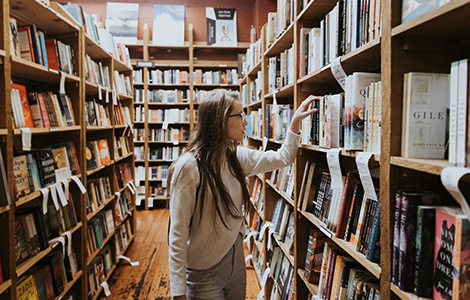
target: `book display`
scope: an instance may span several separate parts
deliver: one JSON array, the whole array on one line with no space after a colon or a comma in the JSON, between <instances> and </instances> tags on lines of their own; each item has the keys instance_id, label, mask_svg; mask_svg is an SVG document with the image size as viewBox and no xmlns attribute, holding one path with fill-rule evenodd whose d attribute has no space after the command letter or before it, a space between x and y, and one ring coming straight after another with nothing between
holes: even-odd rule
<instances>
[{"instance_id":1,"label":"book display","mask_svg":"<svg viewBox=\"0 0 470 300\"><path fill-rule=\"evenodd\" d=\"M166 181L169 165L181 155L197 120L197 108L199 103L208 91L217 88L227 88L238 92L238 54L246 51L248 43L240 43L234 47L221 47L208 45L204 42L193 42L193 26L189 25L188 34L189 40L182 45L163 45L161 40L157 41L151 41L147 24L144 24L144 40L136 44L128 44L130 59L134 68L133 74L134 82L134 150L136 165L136 184L138 188L137 205L147 208L152 207L155 200L169 200Z\"/></svg>"},{"instance_id":2,"label":"book display","mask_svg":"<svg viewBox=\"0 0 470 300\"><path fill-rule=\"evenodd\" d=\"M0 299L97 299L103 290L102 283L108 281L119 261L118 256L126 251L135 231L133 174L132 103L132 69L126 55L125 47L108 40L108 35L101 33L102 42L96 40L98 29L80 7L71 5L66 8L55 2L15 1L2 1L5 43L0 45L2 80L0 90L6 100L1 102L2 117L0 123L1 144L0 149L0 210L2 227L0 253ZM127 165L125 181L119 182L114 168L123 165ZM122 232L126 232L126 244L122 244Z\"/></svg>"},{"instance_id":3,"label":"book display","mask_svg":"<svg viewBox=\"0 0 470 300\"><path fill-rule=\"evenodd\" d=\"M309 94L319 96L313 105L318 111L302 122L301 146L296 162L291 166L265 174L259 174L248 179L252 199L246 220L249 231L247 242L252 255L251 259L260 283L268 278L261 291L266 299L310 299L313 295L320 299L439 299L468 297L466 277L461 275L468 270L465 254L468 246L463 242L467 216L458 209L450 208L458 205L446 189L440 175L447 166L466 166L468 143L468 103L468 59L465 44L469 31L465 15L470 9L468 1L445 1L437 5L429 4L425 7L414 1L281 1L277 2L277 12L268 13L267 22L239 61L244 76L240 83L240 94L247 116L246 145L256 149L279 149L292 113ZM460 268L460 278L443 279L451 268ZM460 187L466 196L468 185L462 183Z\"/></svg>"}]
</instances>

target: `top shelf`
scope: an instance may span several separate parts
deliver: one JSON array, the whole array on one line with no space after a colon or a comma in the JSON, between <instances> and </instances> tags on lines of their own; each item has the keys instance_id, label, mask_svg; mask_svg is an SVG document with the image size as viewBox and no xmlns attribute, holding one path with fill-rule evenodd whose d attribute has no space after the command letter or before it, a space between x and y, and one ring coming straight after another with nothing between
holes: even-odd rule
<instances>
[{"instance_id":1,"label":"top shelf","mask_svg":"<svg viewBox=\"0 0 470 300\"><path fill-rule=\"evenodd\" d=\"M10 0L10 6L11 14L16 18L21 19L22 22L32 23L36 25L39 29L43 30L49 34L62 34L74 31L78 32L79 28L70 21L66 19L61 15L51 8L46 6L39 1L32 1Z\"/></svg>"},{"instance_id":2,"label":"top shelf","mask_svg":"<svg viewBox=\"0 0 470 300\"><path fill-rule=\"evenodd\" d=\"M470 15L470 0L453 0L448 3L412 20L397 26L392 29L392 36L406 37L407 36L431 37L452 38L470 37L470 30L467 19Z\"/></svg>"},{"instance_id":3,"label":"top shelf","mask_svg":"<svg viewBox=\"0 0 470 300\"><path fill-rule=\"evenodd\" d=\"M302 21L319 21L324 18L326 14L327 14L334 8L337 3L337 0L316 0L314 1L310 1L305 9L298 14L297 20Z\"/></svg>"}]
</instances>

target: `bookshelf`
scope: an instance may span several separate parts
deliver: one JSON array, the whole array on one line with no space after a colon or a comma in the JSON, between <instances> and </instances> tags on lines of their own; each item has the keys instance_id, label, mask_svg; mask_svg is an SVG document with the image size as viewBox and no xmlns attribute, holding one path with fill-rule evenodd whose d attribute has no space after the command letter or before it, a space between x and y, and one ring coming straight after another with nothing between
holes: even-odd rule
<instances>
[{"instance_id":1,"label":"bookshelf","mask_svg":"<svg viewBox=\"0 0 470 300\"><path fill-rule=\"evenodd\" d=\"M393 243L394 236L395 190L413 187L437 191L447 194L440 180L441 171L449 165L448 159L428 159L406 158L401 156L401 133L404 74L408 72L431 72L450 73L451 62L468 57L469 24L467 18L470 7L469 1L453 0L423 15L401 25L402 0L381 1L381 36L375 36L355 49L339 57L341 65L347 75L357 72L373 72L382 74L381 151L373 155L369 162L369 169L374 170L379 167L381 171L373 176L380 187L380 224L381 260L379 264L371 262L362 254L352 248L351 244L338 237L315 215L299 207L298 201L303 189L302 182L306 161L315 162L317 166L327 166L327 149L317 145L301 144L298 156L294 166L294 195L293 199L271 181L271 173L260 174L249 179L249 190L253 196L257 179L262 179L262 193L264 197L264 210L257 209L257 203L252 199L247 218L249 228L255 215L259 215L263 224L270 221L277 199L282 199L294 210L295 226L294 258L290 262L294 271L295 299L307 299L308 294L317 295L319 286L308 282L304 276L305 259L309 230L313 228L327 235L329 240L357 262L379 282L381 299L423 299L410 292L404 292L391 282ZM266 45L267 24L257 38L261 41L262 58L248 69L246 76L240 81L240 90L248 89L248 101L244 102L247 115L261 113L260 135L247 137L246 145L253 148L278 149L283 142L271 138L267 140L265 127L266 107L273 104L274 99L280 104L290 104L295 108L309 95L323 95L339 93L342 89L334 77L329 63L300 77L299 72L300 65L299 61L301 28L318 27L321 21L338 3L334 0L315 1L293 1L293 17L271 45ZM290 48L293 42L295 55L294 82L278 88L275 93L269 90L269 59ZM251 252L262 252L260 256L251 259L260 280L267 266L272 266L271 258L274 253L268 247L269 233L265 233L262 240L251 238L249 243ZM358 152L343 149L339 152L341 172L344 177L348 171L358 170L355 162ZM261 101L250 102L250 85L257 77L258 70L262 72L263 83ZM270 293L275 280L272 276L265 285L265 299L274 299ZM289 254L280 237L274 234L272 243L280 245L282 253ZM259 258L263 261L260 269L256 268ZM452 200L447 200L446 205L453 205Z\"/></svg>"},{"instance_id":2,"label":"bookshelf","mask_svg":"<svg viewBox=\"0 0 470 300\"><path fill-rule=\"evenodd\" d=\"M104 253L109 248L107 259L111 264L106 270L106 281L111 277L119 261L116 256L124 254L133 240L135 229L134 207L135 197L129 190L133 187L126 183L134 179L134 160L131 124L115 114L115 107L126 107L133 114L132 87L122 90L118 84L127 76L132 84L132 68L119 58L108 52L86 35L84 28L55 2L48 6L42 2L33 0L21 1L2 1L2 41L0 45L0 92L6 100L0 101L2 116L0 123L0 146L4 163L11 204L0 207L0 225L3 229L0 236L3 242L0 248L0 255L3 280L0 284L0 299L17 299L17 286L21 284L21 279L52 262L67 244L72 246L76 264L71 262L72 252L66 251L65 263L73 266L64 268L72 273L60 289L54 292L55 299L61 299L73 292L75 299L88 299L91 257L105 257ZM32 150L23 150L23 129L12 129L14 106L11 100L13 93L12 82L26 87L27 92L37 92L45 97L48 91L59 91L62 80L67 98L56 98L60 101L67 101L73 124L67 119L67 113L62 112L64 125L41 128L31 128ZM63 146L64 156L68 156L72 177L66 176L55 185L42 187L49 195L44 202L43 193L36 188L31 192L15 193L14 159L24 155L36 158L37 153L52 146L53 150ZM46 39L55 39L73 51L72 70L59 72L52 67L26 60L13 54L10 47L10 17L15 19L18 26L35 24L37 29L45 33ZM41 246L34 249L35 253L17 263L15 235L17 227L14 221L27 220L29 213L33 221L38 223L35 213L40 215L41 205L49 218L53 218L52 211L62 215L58 233L51 232L51 236L39 237ZM76 181L86 187L88 183L101 176L108 176L111 196L92 213L87 213L87 198ZM111 211L107 220L115 229L109 232L101 248L87 256L88 223L106 212ZM87 171L86 158L86 141L104 139L108 141L109 163ZM89 96L102 97L109 112L109 124L87 125L85 102ZM90 81L85 74L87 61L86 55L108 67L107 71L111 83L109 87ZM129 173L124 186L119 187L116 172L120 165L127 165ZM127 235L125 245L120 246L121 235ZM124 205L127 210L118 217L117 210L122 211ZM101 289L94 293L94 299L98 299ZM126 152L121 146L126 139ZM65 102L60 102L60 107L65 107ZM52 232L58 227L51 227Z\"/></svg>"},{"instance_id":3,"label":"bookshelf","mask_svg":"<svg viewBox=\"0 0 470 300\"><path fill-rule=\"evenodd\" d=\"M166 170L175 158L175 146L180 156L194 128L198 103L204 92L217 88L227 88L235 90L239 89L238 78L232 78L232 82L218 82L196 81L194 75L197 69L200 74L220 71L219 75L238 68L238 54L245 52L249 43L238 43L238 47L209 47L206 42L199 42L193 41L193 26L189 23L188 40L182 46L161 46L153 45L150 40L148 24L144 24L144 40L132 45L128 44L131 60L134 67L134 90L140 90L134 93L135 122L136 138L141 134L142 138L133 140L136 149L136 170L140 167L142 174L139 187L138 202L146 209L153 206L153 201L158 200L165 201L169 199L166 193ZM168 122L160 118L168 118L164 111L179 110L179 117ZM176 93L176 100L163 100L163 97L173 98L170 93ZM152 65L141 67L137 64L141 61ZM165 82L165 71L169 74ZM206 75L212 80L215 76ZM166 155L169 151L173 155Z\"/></svg>"}]
</instances>

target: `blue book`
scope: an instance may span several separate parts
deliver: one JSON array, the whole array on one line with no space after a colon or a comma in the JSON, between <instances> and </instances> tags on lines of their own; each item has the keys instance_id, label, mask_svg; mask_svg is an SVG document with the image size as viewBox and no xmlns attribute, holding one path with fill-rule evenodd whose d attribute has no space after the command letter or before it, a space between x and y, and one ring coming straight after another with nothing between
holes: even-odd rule
<instances>
[{"instance_id":1,"label":"blue book","mask_svg":"<svg viewBox=\"0 0 470 300\"><path fill-rule=\"evenodd\" d=\"M48 62L46 48L45 41L45 37L44 32L38 30L38 34L39 46L42 59L42 64L46 67L48 67Z\"/></svg>"},{"instance_id":2,"label":"blue book","mask_svg":"<svg viewBox=\"0 0 470 300\"><path fill-rule=\"evenodd\" d=\"M376 207L373 221L371 229L370 236L367 247L366 254L366 258L371 261L375 263L379 263L380 261L380 247L377 247L377 241L380 229L380 201L378 201Z\"/></svg>"}]
</instances>

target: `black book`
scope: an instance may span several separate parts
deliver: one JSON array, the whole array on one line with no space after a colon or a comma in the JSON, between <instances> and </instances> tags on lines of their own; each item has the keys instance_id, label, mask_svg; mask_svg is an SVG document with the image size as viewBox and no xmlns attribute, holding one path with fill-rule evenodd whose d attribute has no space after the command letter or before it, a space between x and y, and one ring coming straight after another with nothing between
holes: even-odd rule
<instances>
[{"instance_id":1,"label":"black book","mask_svg":"<svg viewBox=\"0 0 470 300\"><path fill-rule=\"evenodd\" d=\"M37 160L40 177L42 187L46 187L55 183L56 181L55 170L58 168L53 158L53 155L50 148L46 148L35 151Z\"/></svg>"},{"instance_id":2,"label":"black book","mask_svg":"<svg viewBox=\"0 0 470 300\"><path fill-rule=\"evenodd\" d=\"M97 166L94 148L95 148L94 144L91 142L87 142L86 145L86 167L87 171L90 170L97 168Z\"/></svg>"},{"instance_id":3,"label":"black book","mask_svg":"<svg viewBox=\"0 0 470 300\"><path fill-rule=\"evenodd\" d=\"M9 191L7 178L6 175L4 163L3 156L1 148L0 149L0 207L10 205L11 203Z\"/></svg>"}]
</instances>

